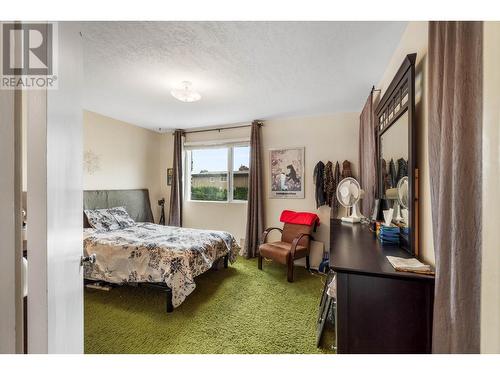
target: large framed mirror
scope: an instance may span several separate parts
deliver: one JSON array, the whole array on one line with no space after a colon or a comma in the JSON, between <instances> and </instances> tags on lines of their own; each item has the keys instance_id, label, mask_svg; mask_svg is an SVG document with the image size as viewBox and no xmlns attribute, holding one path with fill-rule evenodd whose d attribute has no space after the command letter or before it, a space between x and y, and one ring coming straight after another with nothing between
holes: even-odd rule
<instances>
[{"instance_id":1,"label":"large framed mirror","mask_svg":"<svg viewBox=\"0 0 500 375\"><path fill-rule=\"evenodd\" d=\"M393 216L392 223L400 227L400 246L406 250L412 255L418 256L418 232L417 228L418 218L416 187L418 177L416 147L416 132L414 119L415 109L415 66L416 54L411 54L406 57L396 75L381 99L375 111L377 143L377 198L383 202L382 207L393 210Z\"/></svg>"}]
</instances>

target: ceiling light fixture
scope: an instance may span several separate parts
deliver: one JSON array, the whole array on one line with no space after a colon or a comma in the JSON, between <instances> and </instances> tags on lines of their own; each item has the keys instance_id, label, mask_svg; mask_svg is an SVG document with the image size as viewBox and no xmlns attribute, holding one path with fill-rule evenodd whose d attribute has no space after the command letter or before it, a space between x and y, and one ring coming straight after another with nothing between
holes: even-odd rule
<instances>
[{"instance_id":1,"label":"ceiling light fixture","mask_svg":"<svg viewBox=\"0 0 500 375\"><path fill-rule=\"evenodd\" d=\"M188 81L182 81L179 88L174 89L171 91L171 95L175 98L183 102L195 102L201 99L201 95L197 91L193 90L192 85L192 83Z\"/></svg>"}]
</instances>

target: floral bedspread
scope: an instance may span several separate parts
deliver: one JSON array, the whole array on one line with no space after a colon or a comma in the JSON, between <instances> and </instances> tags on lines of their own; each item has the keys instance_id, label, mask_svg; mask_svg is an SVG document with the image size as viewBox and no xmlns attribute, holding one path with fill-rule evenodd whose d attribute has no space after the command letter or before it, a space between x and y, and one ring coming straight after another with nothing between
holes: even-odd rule
<instances>
[{"instance_id":1,"label":"floral bedspread","mask_svg":"<svg viewBox=\"0 0 500 375\"><path fill-rule=\"evenodd\" d=\"M235 239L231 234L221 231L203 230L165 226L148 223L139 223L127 228L109 231L100 231L93 229L84 229L84 250L87 255L96 254L96 264L86 264L84 271L85 278L115 283L138 282L165 282L172 290L172 300L174 307L178 307L196 287L194 278L211 268L214 261L228 254L231 264L235 261L240 248Z\"/></svg>"}]
</instances>

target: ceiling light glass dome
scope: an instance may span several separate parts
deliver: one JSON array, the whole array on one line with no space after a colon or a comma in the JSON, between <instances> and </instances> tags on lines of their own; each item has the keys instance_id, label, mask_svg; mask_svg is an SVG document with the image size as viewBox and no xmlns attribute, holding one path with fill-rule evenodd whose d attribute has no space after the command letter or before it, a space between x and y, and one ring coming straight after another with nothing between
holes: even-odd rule
<instances>
[{"instance_id":1,"label":"ceiling light glass dome","mask_svg":"<svg viewBox=\"0 0 500 375\"><path fill-rule=\"evenodd\" d=\"M182 81L179 88L174 89L171 91L171 95L177 99L183 102L195 102L201 99L201 94L196 91L192 88L192 83L188 81Z\"/></svg>"}]
</instances>

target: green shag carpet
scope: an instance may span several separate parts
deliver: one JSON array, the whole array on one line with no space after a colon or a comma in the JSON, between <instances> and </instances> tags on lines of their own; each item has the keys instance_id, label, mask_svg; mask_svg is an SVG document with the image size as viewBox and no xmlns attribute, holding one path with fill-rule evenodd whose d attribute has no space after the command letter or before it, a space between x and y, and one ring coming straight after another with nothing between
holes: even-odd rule
<instances>
[{"instance_id":1,"label":"green shag carpet","mask_svg":"<svg viewBox=\"0 0 500 375\"><path fill-rule=\"evenodd\" d=\"M256 259L247 260L239 256L237 261L227 269L211 270L196 278L197 289L171 314L165 313L165 293L154 289L124 286L114 288L109 292L85 289L85 353L284 353L323 353L326 351L316 348L316 316L324 278L299 267L295 267L295 281L291 283L286 282L286 267L270 262L264 262L264 271L258 270Z\"/></svg>"}]
</instances>

